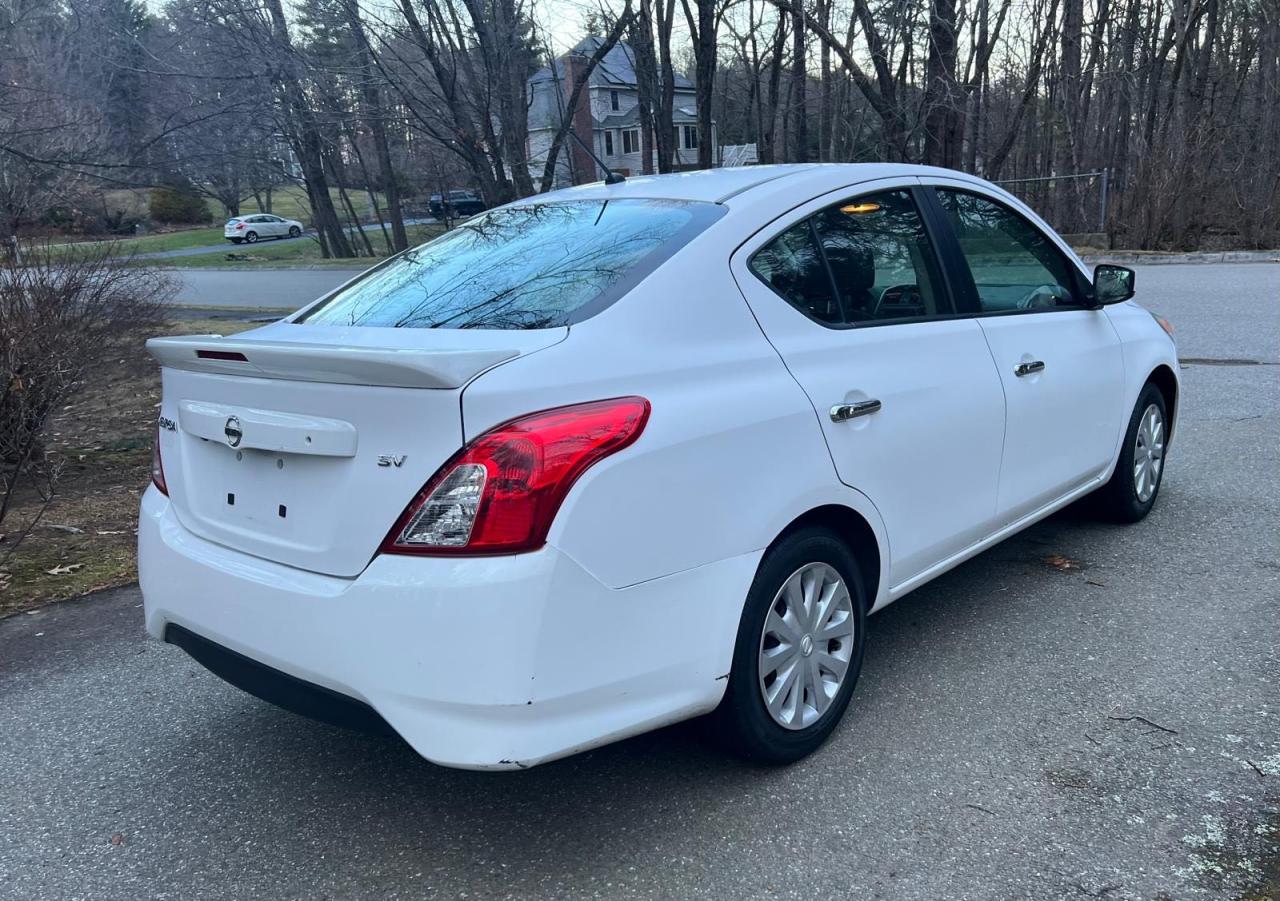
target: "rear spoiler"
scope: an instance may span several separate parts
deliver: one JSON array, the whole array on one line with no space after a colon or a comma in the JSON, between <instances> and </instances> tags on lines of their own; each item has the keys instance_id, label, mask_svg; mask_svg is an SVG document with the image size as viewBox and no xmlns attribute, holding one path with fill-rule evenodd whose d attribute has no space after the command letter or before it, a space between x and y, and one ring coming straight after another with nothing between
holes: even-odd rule
<instances>
[{"instance_id":1,"label":"rear spoiler","mask_svg":"<svg viewBox=\"0 0 1280 901\"><path fill-rule=\"evenodd\" d=\"M164 367L200 372L286 380L397 387L446 389L460 387L480 372L520 354L516 349L501 350L475 349L437 350L398 348L377 348L228 338L212 335L153 338L146 342L147 351Z\"/></svg>"}]
</instances>

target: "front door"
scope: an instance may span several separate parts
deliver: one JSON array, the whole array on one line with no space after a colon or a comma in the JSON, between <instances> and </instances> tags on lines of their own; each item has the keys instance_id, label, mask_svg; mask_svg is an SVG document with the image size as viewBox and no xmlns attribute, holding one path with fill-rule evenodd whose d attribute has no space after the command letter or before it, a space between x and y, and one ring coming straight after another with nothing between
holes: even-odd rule
<instances>
[{"instance_id":1,"label":"front door","mask_svg":"<svg viewBox=\"0 0 1280 901\"><path fill-rule=\"evenodd\" d=\"M891 588L904 582L982 539L993 530L1004 422L1004 395L981 327L974 318L955 318L948 290L922 222L913 185L898 180L854 196L830 196L795 210L740 248L732 260L733 274L765 333L813 404L841 480L871 498L885 523L889 541Z\"/></svg>"},{"instance_id":2,"label":"front door","mask_svg":"<svg viewBox=\"0 0 1280 901\"><path fill-rule=\"evenodd\" d=\"M958 293L961 305L976 305L975 315L985 335L1004 390L1007 408L1006 428L997 512L1003 523L1017 520L1101 476L1113 459L1123 421L1123 361L1119 338L1103 311L1088 304L1084 276L1047 234L1011 207L983 194L938 186L935 195L963 256Z\"/></svg>"}]
</instances>

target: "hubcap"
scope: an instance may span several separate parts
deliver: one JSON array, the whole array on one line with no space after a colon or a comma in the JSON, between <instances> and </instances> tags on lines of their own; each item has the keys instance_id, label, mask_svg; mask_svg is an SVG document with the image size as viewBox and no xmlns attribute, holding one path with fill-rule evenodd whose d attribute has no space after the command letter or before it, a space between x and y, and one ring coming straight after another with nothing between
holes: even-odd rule
<instances>
[{"instance_id":1,"label":"hubcap","mask_svg":"<svg viewBox=\"0 0 1280 901\"><path fill-rule=\"evenodd\" d=\"M1161 472L1164 450L1164 426L1163 417L1159 409L1155 404L1151 404L1143 412L1135 438L1133 479L1135 492L1139 502L1145 503L1151 499L1158 486Z\"/></svg>"},{"instance_id":2,"label":"hubcap","mask_svg":"<svg viewBox=\"0 0 1280 901\"><path fill-rule=\"evenodd\" d=\"M810 726L820 718L838 694L846 676L853 647L854 623L851 597L839 573L830 565L815 562L803 566L786 579L770 606L762 632L759 654L759 683L765 706L773 720L787 729L798 730Z\"/></svg>"}]
</instances>

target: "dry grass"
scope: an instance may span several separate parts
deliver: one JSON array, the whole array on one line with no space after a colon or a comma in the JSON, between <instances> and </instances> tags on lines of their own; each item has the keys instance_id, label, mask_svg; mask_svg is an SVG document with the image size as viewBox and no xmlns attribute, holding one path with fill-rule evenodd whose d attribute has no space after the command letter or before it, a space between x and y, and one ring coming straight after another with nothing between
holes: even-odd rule
<instances>
[{"instance_id":1,"label":"dry grass","mask_svg":"<svg viewBox=\"0 0 1280 901\"><path fill-rule=\"evenodd\" d=\"M0 567L0 617L95 590L127 584L136 579L136 535L138 502L149 481L151 448L160 396L159 369L143 348L145 336L138 335L123 348L121 353L88 376L51 423L48 452L65 463L55 498L32 533ZM0 559L7 557L8 543L39 509L37 497L23 498L0 529ZM187 320L169 323L167 334L233 333L251 327L244 322Z\"/></svg>"}]
</instances>

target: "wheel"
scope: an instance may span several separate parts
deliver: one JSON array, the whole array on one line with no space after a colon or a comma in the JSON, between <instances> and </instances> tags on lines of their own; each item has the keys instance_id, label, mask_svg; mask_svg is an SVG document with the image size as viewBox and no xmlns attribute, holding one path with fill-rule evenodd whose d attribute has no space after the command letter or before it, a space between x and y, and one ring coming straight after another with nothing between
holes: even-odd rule
<instances>
[{"instance_id":1,"label":"wheel","mask_svg":"<svg viewBox=\"0 0 1280 901\"><path fill-rule=\"evenodd\" d=\"M867 605L855 557L833 532L813 526L789 534L766 553L750 588L738 630L732 668L723 700L711 718L716 737L732 752L756 762L775 764L791 763L815 751L835 729L849 702L862 665Z\"/></svg>"},{"instance_id":2,"label":"wheel","mask_svg":"<svg viewBox=\"0 0 1280 901\"><path fill-rule=\"evenodd\" d=\"M288 236L291 238L296 238L300 237L302 233L300 228L296 226L291 226L289 229Z\"/></svg>"},{"instance_id":3,"label":"wheel","mask_svg":"<svg viewBox=\"0 0 1280 901\"><path fill-rule=\"evenodd\" d=\"M244 237L245 242L250 243L256 243L258 240L258 234L254 231L247 231Z\"/></svg>"},{"instance_id":4,"label":"wheel","mask_svg":"<svg viewBox=\"0 0 1280 901\"><path fill-rule=\"evenodd\" d=\"M232 243L238 245L242 243L242 239L240 238L232 238L230 239L229 239Z\"/></svg>"},{"instance_id":5,"label":"wheel","mask_svg":"<svg viewBox=\"0 0 1280 901\"><path fill-rule=\"evenodd\" d=\"M1132 523L1143 519L1154 505L1160 488L1168 433L1166 404L1163 395L1155 385L1148 383L1140 394L1131 416L1114 473L1106 485L1097 492L1098 512L1106 518L1119 522Z\"/></svg>"}]
</instances>

